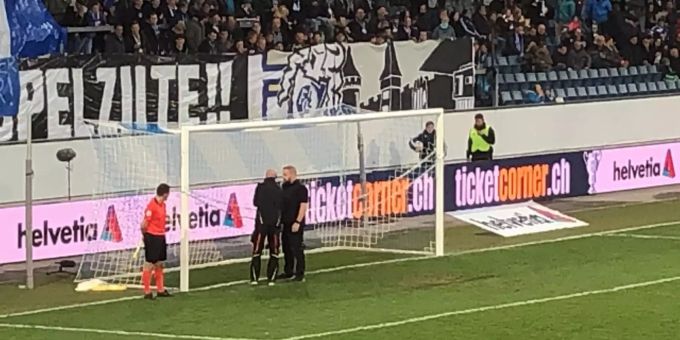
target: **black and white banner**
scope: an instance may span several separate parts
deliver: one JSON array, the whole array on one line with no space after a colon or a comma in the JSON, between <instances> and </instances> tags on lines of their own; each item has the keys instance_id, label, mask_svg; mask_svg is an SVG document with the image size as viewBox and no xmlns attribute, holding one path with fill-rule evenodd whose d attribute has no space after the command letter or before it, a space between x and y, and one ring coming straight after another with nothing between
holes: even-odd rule
<instances>
[{"instance_id":1,"label":"black and white banner","mask_svg":"<svg viewBox=\"0 0 680 340\"><path fill-rule=\"evenodd\" d=\"M307 112L338 114L341 107L355 107L365 111L389 111L438 107L449 109L471 108L474 103L474 70L472 58L472 41L467 38L453 41L399 42L377 46L366 43L346 45L332 44L319 45L292 53L272 52L266 55L240 56L220 56L198 55L171 58L135 55L54 57L23 65L21 73L21 98L18 117L0 117L0 141L21 141L26 139L27 117L33 117L33 139L64 139L89 136L91 132L86 120L147 123L155 122L162 126L171 123L193 124L223 122L240 119L249 119L294 117Z\"/></svg>"}]
</instances>

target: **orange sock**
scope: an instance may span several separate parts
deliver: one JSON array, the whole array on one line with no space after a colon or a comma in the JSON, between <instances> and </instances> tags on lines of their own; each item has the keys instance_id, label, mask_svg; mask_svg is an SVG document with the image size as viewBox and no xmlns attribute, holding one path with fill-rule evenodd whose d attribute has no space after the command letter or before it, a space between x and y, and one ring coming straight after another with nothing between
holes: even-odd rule
<instances>
[{"instance_id":1,"label":"orange sock","mask_svg":"<svg viewBox=\"0 0 680 340\"><path fill-rule=\"evenodd\" d=\"M151 292L151 271L152 270L144 268L146 269L143 269L142 278L143 287L144 291L144 294L150 294Z\"/></svg>"},{"instance_id":2,"label":"orange sock","mask_svg":"<svg viewBox=\"0 0 680 340\"><path fill-rule=\"evenodd\" d=\"M164 284L164 276L163 267L156 267L155 270L155 278L157 290L157 292L163 292L165 291Z\"/></svg>"}]
</instances>

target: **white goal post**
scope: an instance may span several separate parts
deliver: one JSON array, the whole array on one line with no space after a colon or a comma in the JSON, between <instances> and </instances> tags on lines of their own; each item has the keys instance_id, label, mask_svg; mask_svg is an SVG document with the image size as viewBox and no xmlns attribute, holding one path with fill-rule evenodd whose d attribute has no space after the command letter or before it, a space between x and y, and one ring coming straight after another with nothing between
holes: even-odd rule
<instances>
[{"instance_id":1,"label":"white goal post","mask_svg":"<svg viewBox=\"0 0 680 340\"><path fill-rule=\"evenodd\" d=\"M180 131L181 139L181 158L180 189L181 193L180 214L181 235L180 242L180 291L189 291L190 255L189 220L191 183L190 176L191 153L190 142L192 134L207 132L228 132L247 133L253 131L262 131L301 127L306 127L336 124L358 123L379 120L390 120L413 117L435 117L436 143L434 171L435 183L435 193L434 197L435 205L435 247L434 252L436 256L442 256L444 252L444 161L445 154L444 139L445 132L444 125L444 112L442 108L431 109L391 112L382 112L329 117L325 116L321 117L303 118L283 120L238 122L214 125L183 126ZM414 126L414 131L423 126ZM265 169L261 169L263 174Z\"/></svg>"},{"instance_id":2,"label":"white goal post","mask_svg":"<svg viewBox=\"0 0 680 340\"><path fill-rule=\"evenodd\" d=\"M444 254L444 114L442 109L420 110L361 114L184 126L171 128L152 123L125 124L94 121L85 122L91 129L91 147L93 172L97 177L91 202L93 208L83 214L86 220L94 222L75 282L96 280L128 287L139 287L144 256L139 247L141 236L139 226L145 208L159 183L167 183L173 188L167 201L166 234L168 249L165 265L167 272L179 272L179 277L170 275L169 286L185 291L204 284L209 279L221 281L220 273L232 271L227 265L248 262L252 255L251 235L254 228L256 215L252 200L256 183L261 181L267 168L279 170L286 165L296 166L299 180L310 191L304 240L308 253L338 252L334 258L350 264L371 261L374 256L365 252L393 253L397 256L430 256ZM433 122L437 131L434 151L430 145L422 152L410 141L422 132L428 122ZM191 270L198 270L191 284L189 278Z\"/></svg>"}]
</instances>

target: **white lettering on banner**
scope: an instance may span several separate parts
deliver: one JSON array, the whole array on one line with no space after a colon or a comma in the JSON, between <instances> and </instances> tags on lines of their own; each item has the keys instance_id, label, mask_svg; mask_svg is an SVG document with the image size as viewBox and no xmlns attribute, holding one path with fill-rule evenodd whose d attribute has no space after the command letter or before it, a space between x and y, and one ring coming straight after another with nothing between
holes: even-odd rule
<instances>
[{"instance_id":1,"label":"white lettering on banner","mask_svg":"<svg viewBox=\"0 0 680 340\"><path fill-rule=\"evenodd\" d=\"M104 199L36 205L34 209L34 223L33 236L34 256L36 260L70 256L77 256L92 252L110 251L135 248L140 238L139 224L143 216L143 211L153 195L149 194ZM253 231L255 210L251 203L256 184L249 184L196 190L192 193L198 197L210 197L210 205L195 199L190 199L190 240L206 240L250 235ZM0 219L4 228L0 228L0 264L23 261L25 255L26 237L23 207L0 209ZM168 243L179 243L180 230L179 193L172 192L167 203L166 227Z\"/></svg>"},{"instance_id":2,"label":"white lettering on banner","mask_svg":"<svg viewBox=\"0 0 680 340\"><path fill-rule=\"evenodd\" d=\"M566 215L558 211L543 206L534 202L524 202L524 203L505 205L497 207L458 211L447 213L460 220L504 237L510 237L543 232L567 228L571 228L587 226L587 223Z\"/></svg>"},{"instance_id":3,"label":"white lettering on banner","mask_svg":"<svg viewBox=\"0 0 680 340\"><path fill-rule=\"evenodd\" d=\"M2 117L0 125L0 141L8 141L16 138L21 141L26 140L27 117L41 114L45 117L46 135L47 139L60 139L74 137L89 137L92 131L91 127L83 122L86 120L111 121L129 123L133 122L146 123L149 119L148 114L162 126L167 126L171 101L177 104L178 121L191 124L200 123L202 118L190 116L190 111L199 104L200 95L205 90L210 106L200 111L205 114L204 122L212 123L229 120L229 110L224 108L229 105L231 92L232 61L218 63L175 65L152 65L148 67L144 65L112 67L99 67L95 69L71 68L57 68L42 70L26 70L20 72L20 105L16 123L9 117ZM86 86L95 82L101 89L99 98L85 98ZM191 85L196 81L201 81L201 68L205 68L207 83L205 89ZM157 105L153 109L147 110L148 96L155 98ZM157 93L148 93L148 82L155 82ZM178 92L171 98L171 86L176 86ZM121 115L111 115L115 105ZM219 97L221 106L215 106ZM84 77L84 70L91 72ZM120 95L119 103L114 101Z\"/></svg>"}]
</instances>

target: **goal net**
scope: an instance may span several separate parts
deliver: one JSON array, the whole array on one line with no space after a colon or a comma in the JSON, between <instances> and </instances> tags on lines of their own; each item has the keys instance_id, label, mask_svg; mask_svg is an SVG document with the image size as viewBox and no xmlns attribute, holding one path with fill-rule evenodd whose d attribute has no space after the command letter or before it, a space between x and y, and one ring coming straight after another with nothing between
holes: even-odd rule
<instances>
[{"instance_id":1,"label":"goal net","mask_svg":"<svg viewBox=\"0 0 680 340\"><path fill-rule=\"evenodd\" d=\"M304 240L307 253L342 251L342 255L362 261L371 257L357 256L357 252L390 252L406 256L443 254L443 205L443 184L436 180L438 168L443 173L443 144L440 158L434 152L424 159L408 145L409 140L420 133L428 121L434 122L439 136L443 136L443 110L420 110L390 113L372 113L346 116L208 125L185 126L180 129L161 129L153 125L94 125L91 142L98 162L99 180L95 192L97 208L90 212L103 222L100 237L91 243L81 262L77 280L97 279L129 285L138 285L145 252L136 250L141 239L140 224L145 206L153 197L153 189L160 183L167 183L173 188L167 204L168 271L180 271L180 289L189 290L189 270L249 261L251 256L251 238L256 210L252 202L256 183L262 180L267 169L281 170L284 165L295 165L300 181L308 187L309 199Z\"/></svg>"}]
</instances>

